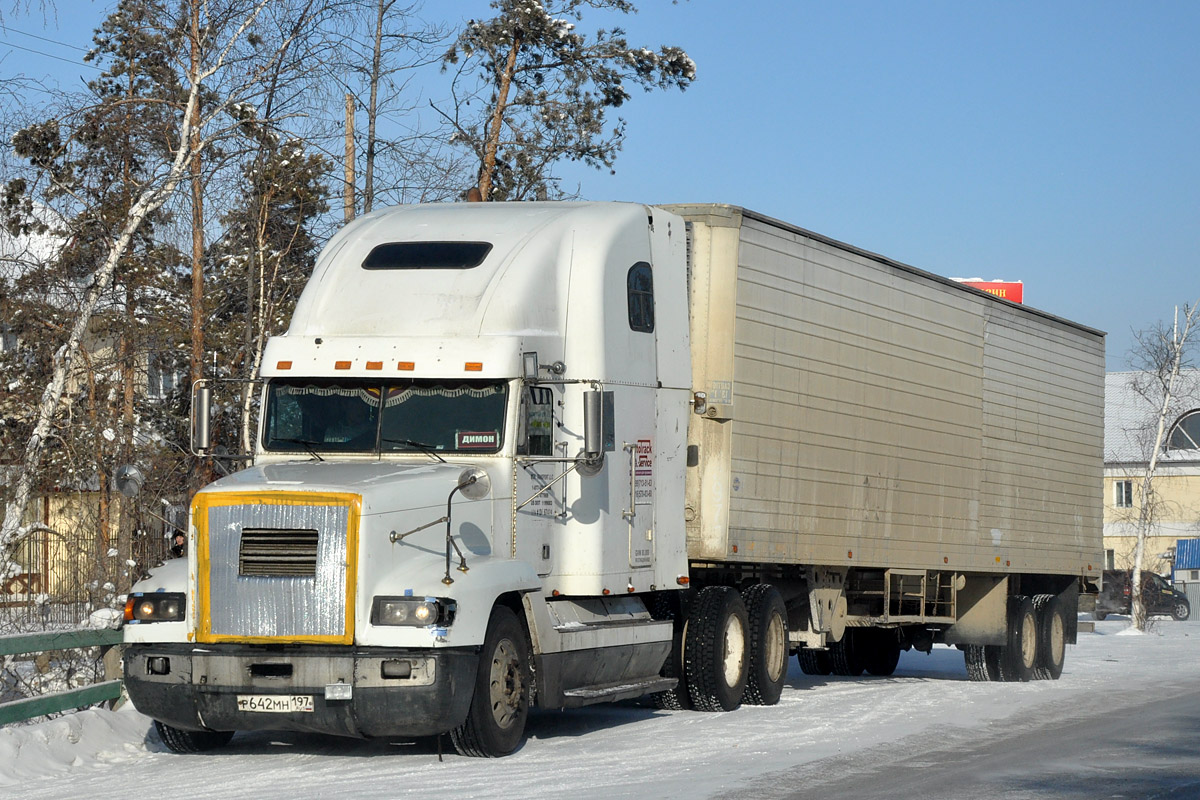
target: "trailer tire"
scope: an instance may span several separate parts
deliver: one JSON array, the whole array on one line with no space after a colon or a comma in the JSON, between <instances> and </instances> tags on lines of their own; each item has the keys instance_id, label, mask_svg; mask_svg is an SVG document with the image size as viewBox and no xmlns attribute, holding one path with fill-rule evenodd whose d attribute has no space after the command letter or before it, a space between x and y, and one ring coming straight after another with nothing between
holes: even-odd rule
<instances>
[{"instance_id":1,"label":"trailer tire","mask_svg":"<svg viewBox=\"0 0 1200 800\"><path fill-rule=\"evenodd\" d=\"M1007 640L1000 653L999 668L1001 679L1012 682L1025 682L1031 679L1038 656L1038 640L1036 615L1030 597L1013 595L1008 598L1007 617Z\"/></svg>"},{"instance_id":2,"label":"trailer tire","mask_svg":"<svg viewBox=\"0 0 1200 800\"><path fill-rule=\"evenodd\" d=\"M833 674L841 676L857 677L861 675L865 668L863 654L864 648L859 629L847 628L840 641L832 643L828 646Z\"/></svg>"},{"instance_id":3,"label":"trailer tire","mask_svg":"<svg viewBox=\"0 0 1200 800\"><path fill-rule=\"evenodd\" d=\"M874 676L891 676L897 667L901 652L901 646L898 631L894 629L882 628L859 631L859 643L866 637L868 646L863 653L863 661L866 672Z\"/></svg>"},{"instance_id":4,"label":"trailer tire","mask_svg":"<svg viewBox=\"0 0 1200 800\"><path fill-rule=\"evenodd\" d=\"M192 754L206 751L222 747L231 740L234 732L206 730L196 731L176 728L155 719L154 726L159 736L170 751L179 754Z\"/></svg>"},{"instance_id":5,"label":"trailer tire","mask_svg":"<svg viewBox=\"0 0 1200 800\"><path fill-rule=\"evenodd\" d=\"M804 647L797 651L797 659L802 672L807 675L816 675L821 676L831 674L832 668L828 650L809 648Z\"/></svg>"},{"instance_id":6,"label":"trailer tire","mask_svg":"<svg viewBox=\"0 0 1200 800\"><path fill-rule=\"evenodd\" d=\"M1058 597L1049 593L1033 597L1033 603L1037 624L1037 662L1034 669L1033 678L1041 680L1057 680L1061 675L1065 658L1066 632L1066 622Z\"/></svg>"},{"instance_id":7,"label":"trailer tire","mask_svg":"<svg viewBox=\"0 0 1200 800\"><path fill-rule=\"evenodd\" d=\"M1095 620L1100 621L1105 620L1108 615L1108 612L1097 611L1093 611L1093 616Z\"/></svg>"},{"instance_id":8,"label":"trailer tire","mask_svg":"<svg viewBox=\"0 0 1200 800\"><path fill-rule=\"evenodd\" d=\"M491 613L477 672L472 699L466 720L450 732L452 742L459 755L475 757L498 757L510 754L521 745L528 713L531 678L529 648L525 632L513 611L504 606L496 606Z\"/></svg>"},{"instance_id":9,"label":"trailer tire","mask_svg":"<svg viewBox=\"0 0 1200 800\"><path fill-rule=\"evenodd\" d=\"M782 596L774 586L764 583L750 586L742 592L742 598L747 610L749 637L747 649L747 681L742 702L753 705L774 705L778 703L787 676L788 644L787 612Z\"/></svg>"},{"instance_id":10,"label":"trailer tire","mask_svg":"<svg viewBox=\"0 0 1200 800\"><path fill-rule=\"evenodd\" d=\"M747 639L748 621L745 607L739 594L731 588L722 586L708 586L699 592L690 610L684 642L686 680L692 707L700 711L733 711L741 705L747 681Z\"/></svg>"},{"instance_id":11,"label":"trailer tire","mask_svg":"<svg viewBox=\"0 0 1200 800\"><path fill-rule=\"evenodd\" d=\"M987 682L999 679L995 673L995 657L989 658L988 645L965 645L964 652L964 657L967 675L969 680L979 682Z\"/></svg>"}]
</instances>

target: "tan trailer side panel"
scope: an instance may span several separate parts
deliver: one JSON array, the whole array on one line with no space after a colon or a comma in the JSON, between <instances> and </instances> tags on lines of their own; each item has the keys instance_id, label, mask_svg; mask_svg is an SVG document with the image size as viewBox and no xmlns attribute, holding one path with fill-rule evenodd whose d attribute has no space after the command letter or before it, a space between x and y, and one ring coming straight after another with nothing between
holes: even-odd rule
<instances>
[{"instance_id":1,"label":"tan trailer side panel","mask_svg":"<svg viewBox=\"0 0 1200 800\"><path fill-rule=\"evenodd\" d=\"M735 208L719 206L672 207L692 222L692 332L694 387L709 394L708 416L694 418L688 438L700 457L688 473L689 555L694 559L952 570L1086 574L1089 565L1099 568L1103 336Z\"/></svg>"}]
</instances>

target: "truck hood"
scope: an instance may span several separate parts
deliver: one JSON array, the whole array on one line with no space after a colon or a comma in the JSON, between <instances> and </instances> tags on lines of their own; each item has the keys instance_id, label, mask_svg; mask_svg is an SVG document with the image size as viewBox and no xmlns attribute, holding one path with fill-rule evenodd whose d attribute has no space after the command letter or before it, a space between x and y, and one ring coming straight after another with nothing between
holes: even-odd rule
<instances>
[{"instance_id":1,"label":"truck hood","mask_svg":"<svg viewBox=\"0 0 1200 800\"><path fill-rule=\"evenodd\" d=\"M309 461L255 466L226 477L204 488L201 492L239 492L260 493L273 492L352 493L362 496L361 513L366 516L397 511L444 506L449 493L458 483L463 472L472 467L464 464L432 463L415 465L372 461L357 462Z\"/></svg>"}]
</instances>

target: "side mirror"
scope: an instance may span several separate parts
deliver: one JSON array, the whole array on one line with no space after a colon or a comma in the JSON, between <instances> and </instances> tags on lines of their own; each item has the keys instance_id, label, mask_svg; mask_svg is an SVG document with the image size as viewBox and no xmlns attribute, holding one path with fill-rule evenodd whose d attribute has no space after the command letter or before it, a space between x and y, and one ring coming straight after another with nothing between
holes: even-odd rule
<instances>
[{"instance_id":1,"label":"side mirror","mask_svg":"<svg viewBox=\"0 0 1200 800\"><path fill-rule=\"evenodd\" d=\"M199 456L207 455L211 448L211 388L205 380L197 380L193 386L191 409L191 449L193 454Z\"/></svg>"}]
</instances>

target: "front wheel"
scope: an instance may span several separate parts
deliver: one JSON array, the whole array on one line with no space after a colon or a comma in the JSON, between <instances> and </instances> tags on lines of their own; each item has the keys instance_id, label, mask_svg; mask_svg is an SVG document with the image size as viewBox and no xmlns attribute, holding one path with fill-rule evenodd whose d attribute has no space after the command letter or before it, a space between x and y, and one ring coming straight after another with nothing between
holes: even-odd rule
<instances>
[{"instance_id":1,"label":"front wheel","mask_svg":"<svg viewBox=\"0 0 1200 800\"><path fill-rule=\"evenodd\" d=\"M1190 616L1190 606L1188 602L1183 600L1178 600L1175 604L1172 610L1172 618L1179 621L1187 620Z\"/></svg>"},{"instance_id":2,"label":"front wheel","mask_svg":"<svg viewBox=\"0 0 1200 800\"><path fill-rule=\"evenodd\" d=\"M224 746L231 740L234 732L205 730L197 731L176 728L165 723L155 720L154 725L158 734L168 749L175 753L188 754L203 752Z\"/></svg>"},{"instance_id":3,"label":"front wheel","mask_svg":"<svg viewBox=\"0 0 1200 800\"><path fill-rule=\"evenodd\" d=\"M477 672L471 704L466 720L450 732L452 742L459 755L478 757L498 757L510 754L522 743L528 711L531 671L528 645L525 633L515 614L508 607L498 606L491 613Z\"/></svg>"}]
</instances>

